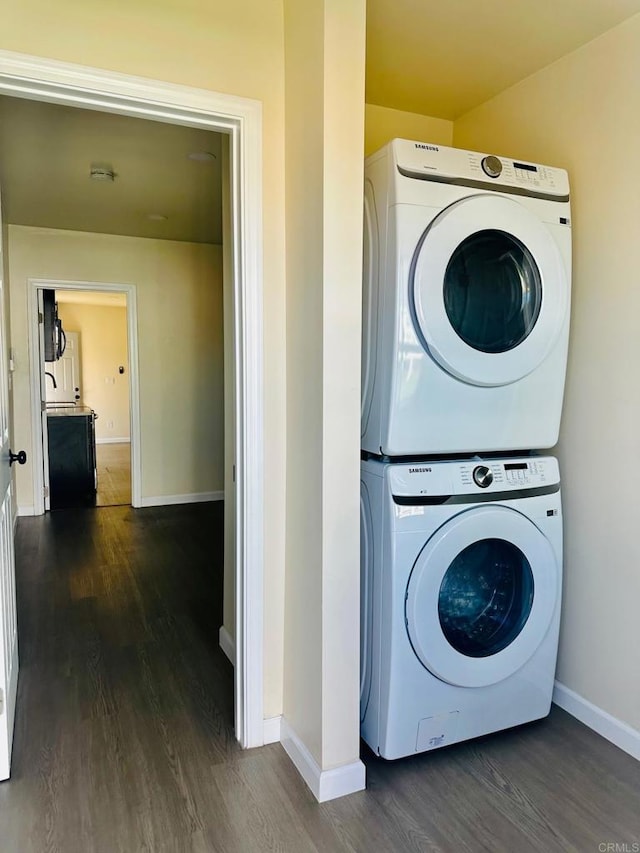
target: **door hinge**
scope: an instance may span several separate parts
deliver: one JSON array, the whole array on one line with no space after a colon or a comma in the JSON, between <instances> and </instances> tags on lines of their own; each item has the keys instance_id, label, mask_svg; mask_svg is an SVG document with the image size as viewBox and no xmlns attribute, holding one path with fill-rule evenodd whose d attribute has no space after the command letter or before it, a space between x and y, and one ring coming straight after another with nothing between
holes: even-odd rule
<instances>
[{"instance_id":1,"label":"door hinge","mask_svg":"<svg viewBox=\"0 0 640 853\"><path fill-rule=\"evenodd\" d=\"M2 689L0 689L0 717L3 713L4 709L4 693Z\"/></svg>"},{"instance_id":2,"label":"door hinge","mask_svg":"<svg viewBox=\"0 0 640 853\"><path fill-rule=\"evenodd\" d=\"M41 324L44 322L43 312L38 312L38 323Z\"/></svg>"},{"instance_id":3,"label":"door hinge","mask_svg":"<svg viewBox=\"0 0 640 853\"><path fill-rule=\"evenodd\" d=\"M45 412L46 410L46 403L45 401L41 401L41 412Z\"/></svg>"},{"instance_id":4,"label":"door hinge","mask_svg":"<svg viewBox=\"0 0 640 853\"><path fill-rule=\"evenodd\" d=\"M233 464L232 469L232 480L234 484L236 481L236 466L237 465Z\"/></svg>"},{"instance_id":5,"label":"door hinge","mask_svg":"<svg viewBox=\"0 0 640 853\"><path fill-rule=\"evenodd\" d=\"M50 491L48 486L44 486L43 489L43 494L44 498L48 498L49 496L49 491Z\"/></svg>"}]
</instances>

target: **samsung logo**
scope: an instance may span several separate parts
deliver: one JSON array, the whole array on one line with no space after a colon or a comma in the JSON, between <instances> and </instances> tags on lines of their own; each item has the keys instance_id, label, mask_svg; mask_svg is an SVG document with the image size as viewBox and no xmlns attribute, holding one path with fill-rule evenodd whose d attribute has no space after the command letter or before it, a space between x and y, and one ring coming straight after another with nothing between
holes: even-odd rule
<instances>
[{"instance_id":1,"label":"samsung logo","mask_svg":"<svg viewBox=\"0 0 640 853\"><path fill-rule=\"evenodd\" d=\"M414 468L409 468L409 472L410 474L417 473L431 473L433 468L429 467L412 467Z\"/></svg>"},{"instance_id":2,"label":"samsung logo","mask_svg":"<svg viewBox=\"0 0 640 853\"><path fill-rule=\"evenodd\" d=\"M433 151L437 152L439 151L439 147L432 145L420 143L415 143L415 147L418 149Z\"/></svg>"}]
</instances>

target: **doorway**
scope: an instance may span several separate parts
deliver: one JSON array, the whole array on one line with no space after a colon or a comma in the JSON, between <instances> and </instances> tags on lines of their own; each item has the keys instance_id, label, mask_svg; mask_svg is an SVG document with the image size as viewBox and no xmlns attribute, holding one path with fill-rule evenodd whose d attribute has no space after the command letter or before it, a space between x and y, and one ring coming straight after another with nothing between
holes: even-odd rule
<instances>
[{"instance_id":1,"label":"doorway","mask_svg":"<svg viewBox=\"0 0 640 853\"><path fill-rule=\"evenodd\" d=\"M262 374L262 251L261 154L262 142L260 105L253 101L86 68L4 52L0 56L0 91L20 97L151 119L155 121L216 130L229 136L229 243L227 268L231 271L233 307L234 396L233 455L224 468L233 472L233 481L235 511L233 551L236 597L235 610L235 733L242 746L258 746L264 742L262 679L263 549L262 526L264 498L263 468L264 428Z\"/></svg>"},{"instance_id":2,"label":"doorway","mask_svg":"<svg viewBox=\"0 0 640 853\"><path fill-rule=\"evenodd\" d=\"M49 287L33 281L37 306L36 316L31 318L31 338L35 345L31 373L32 397L40 399L41 414L36 413L33 433L40 436L34 459L34 470L41 470L45 510L87 506L132 505L132 482L134 478L136 497L140 492L140 466L132 462L140 458L139 385L137 357L131 358L130 351L137 353L137 324L130 321L131 307L127 301L135 302L135 293L127 299L129 288L106 290L98 284L80 290L83 284L56 282ZM46 298L55 322L46 323ZM52 336L56 339L49 346L45 336Z\"/></svg>"}]
</instances>

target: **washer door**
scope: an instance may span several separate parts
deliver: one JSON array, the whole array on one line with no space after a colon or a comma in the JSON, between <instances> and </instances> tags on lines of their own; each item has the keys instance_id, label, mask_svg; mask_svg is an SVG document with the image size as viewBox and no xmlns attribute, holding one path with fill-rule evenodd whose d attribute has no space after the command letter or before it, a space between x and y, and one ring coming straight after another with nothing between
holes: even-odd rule
<instances>
[{"instance_id":1,"label":"washer door","mask_svg":"<svg viewBox=\"0 0 640 853\"><path fill-rule=\"evenodd\" d=\"M498 386L517 381L535 369L545 358L557 340L563 328L569 300L569 284L559 249L546 226L518 202L501 196L483 194L460 200L440 213L422 235L413 257L410 278L414 324L423 344L435 360L453 376L475 386Z\"/></svg>"},{"instance_id":2,"label":"washer door","mask_svg":"<svg viewBox=\"0 0 640 853\"><path fill-rule=\"evenodd\" d=\"M488 686L510 676L528 661L545 637L557 604L559 585L559 568L551 545L535 524L517 511L499 506L483 506L462 512L438 529L422 549L409 577L405 605L406 624L412 646L421 663L438 678L451 684L468 687Z\"/></svg>"}]
</instances>

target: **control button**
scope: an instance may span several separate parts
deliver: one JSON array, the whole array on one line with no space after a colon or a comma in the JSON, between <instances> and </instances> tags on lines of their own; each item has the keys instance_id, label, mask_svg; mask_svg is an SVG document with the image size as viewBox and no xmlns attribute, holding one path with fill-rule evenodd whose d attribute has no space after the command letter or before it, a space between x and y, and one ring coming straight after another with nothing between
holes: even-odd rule
<instances>
[{"instance_id":1,"label":"control button","mask_svg":"<svg viewBox=\"0 0 640 853\"><path fill-rule=\"evenodd\" d=\"M498 157L490 155L483 158L481 165L483 170L490 178L498 178L502 172L502 164Z\"/></svg>"},{"instance_id":2,"label":"control button","mask_svg":"<svg viewBox=\"0 0 640 853\"><path fill-rule=\"evenodd\" d=\"M480 488L487 488L493 481L493 472L486 466L480 465L475 468L473 472L473 480Z\"/></svg>"}]
</instances>

